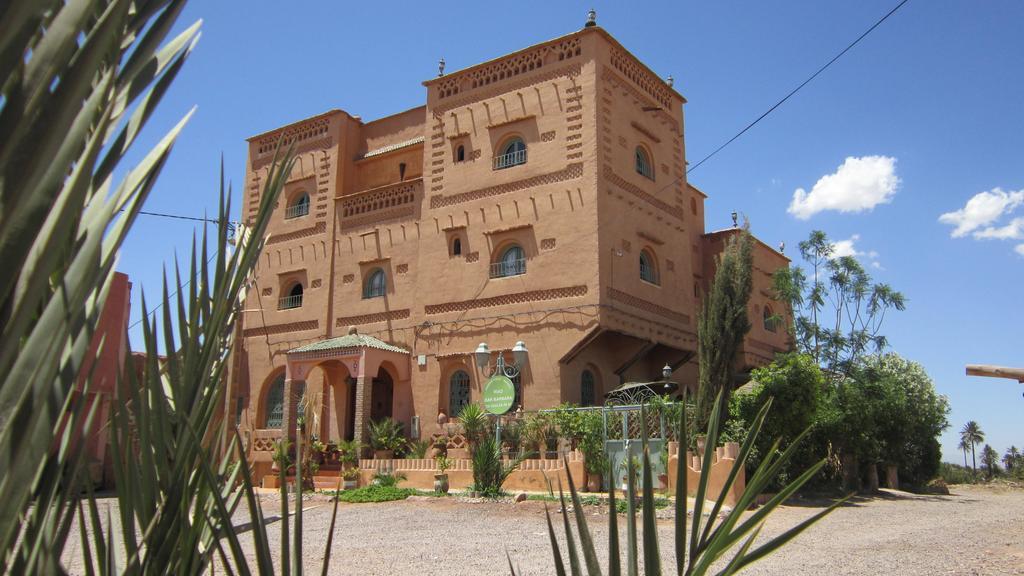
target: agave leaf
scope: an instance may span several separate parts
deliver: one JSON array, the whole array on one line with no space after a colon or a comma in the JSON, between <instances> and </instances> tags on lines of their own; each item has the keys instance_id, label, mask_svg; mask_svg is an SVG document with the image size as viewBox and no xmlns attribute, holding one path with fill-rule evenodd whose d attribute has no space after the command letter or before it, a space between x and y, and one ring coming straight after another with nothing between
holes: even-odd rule
<instances>
[{"instance_id":1,"label":"agave leaf","mask_svg":"<svg viewBox=\"0 0 1024 576\"><path fill-rule=\"evenodd\" d=\"M563 457L564 465L574 508L574 513L577 524L577 528L587 570L590 576L600 576L600 567L594 547L594 544L585 519L582 505L571 474L567 458Z\"/></svg>"},{"instance_id":2,"label":"agave leaf","mask_svg":"<svg viewBox=\"0 0 1024 576\"><path fill-rule=\"evenodd\" d=\"M759 435L765 418L773 400L769 398L759 411L752 423L737 458L734 463L711 512L710 518L717 518L724 504L727 495L734 483L740 471L745 469L745 464L756 439ZM714 522L708 521L701 536L701 541L706 541Z\"/></svg>"},{"instance_id":3,"label":"agave leaf","mask_svg":"<svg viewBox=\"0 0 1024 576\"><path fill-rule=\"evenodd\" d=\"M565 570L561 554L553 527L547 502L544 505L549 537L551 545L554 559L556 576L565 576ZM549 484L549 490L550 488L550 481Z\"/></svg>"},{"instance_id":4,"label":"agave leaf","mask_svg":"<svg viewBox=\"0 0 1024 576\"><path fill-rule=\"evenodd\" d=\"M615 498L615 485L614 476L611 463L607 467L607 472L609 479L610 486L608 495L609 497L609 551L608 576L620 576L621 572L621 561L619 549L618 522L617 518L618 514Z\"/></svg>"},{"instance_id":5,"label":"agave leaf","mask_svg":"<svg viewBox=\"0 0 1024 576\"><path fill-rule=\"evenodd\" d=\"M321 576L328 576L333 539L335 528L335 524L339 503L339 499L336 495L341 491L342 485L342 477L339 476L334 499L331 520L327 536L327 540L325 546L325 554L322 566ZM511 569L511 561L509 557L509 564ZM548 521L550 526L550 517Z\"/></svg>"},{"instance_id":6,"label":"agave leaf","mask_svg":"<svg viewBox=\"0 0 1024 576\"><path fill-rule=\"evenodd\" d=\"M779 548L788 543L805 530L848 501L855 494L851 493L833 503L825 509L783 533L771 539L770 541L754 550L754 552L744 556L738 567L738 570L770 554Z\"/></svg>"},{"instance_id":7,"label":"agave leaf","mask_svg":"<svg viewBox=\"0 0 1024 576\"><path fill-rule=\"evenodd\" d=\"M700 478L695 498L690 545L690 564L694 562L698 553L703 547L703 543L699 537L705 499L713 460L712 457L717 446L720 409L722 394L720 390L716 397L709 420L709 426L706 438ZM709 523L714 522L714 518L708 518Z\"/></svg>"},{"instance_id":8,"label":"agave leaf","mask_svg":"<svg viewBox=\"0 0 1024 576\"><path fill-rule=\"evenodd\" d=\"M639 571L638 564L638 545L636 529L636 494L635 477L636 473L629 441L625 441L626 451L625 449L627 468L627 500L626 504L627 512L627 575L632 576L638 576Z\"/></svg>"},{"instance_id":9,"label":"agave leaf","mask_svg":"<svg viewBox=\"0 0 1024 576\"><path fill-rule=\"evenodd\" d=\"M688 470L689 464L686 460L687 449L689 445L687 432L686 407L686 388L684 388L681 399L681 411L679 429L677 436L678 442L675 514L675 540L676 574L682 575L686 565L686 532L688 499Z\"/></svg>"},{"instance_id":10,"label":"agave leaf","mask_svg":"<svg viewBox=\"0 0 1024 576\"><path fill-rule=\"evenodd\" d=\"M647 423L645 406L641 405L640 412L642 436L642 484L643 488L642 501L643 543L644 569L645 575L660 576L661 572L661 567L657 536L656 515L654 507L653 494L654 490L649 450Z\"/></svg>"},{"instance_id":11,"label":"agave leaf","mask_svg":"<svg viewBox=\"0 0 1024 576\"><path fill-rule=\"evenodd\" d=\"M581 576L579 559L569 521L566 502L562 488L560 478L559 479L559 495L561 507L561 511L566 537L566 543L570 566L570 571L573 576Z\"/></svg>"},{"instance_id":12,"label":"agave leaf","mask_svg":"<svg viewBox=\"0 0 1024 576\"><path fill-rule=\"evenodd\" d=\"M763 524L756 527L748 539L744 543L724 569L719 572L719 576L729 576L737 572L740 568L743 560L747 551L753 543L759 534Z\"/></svg>"}]
</instances>

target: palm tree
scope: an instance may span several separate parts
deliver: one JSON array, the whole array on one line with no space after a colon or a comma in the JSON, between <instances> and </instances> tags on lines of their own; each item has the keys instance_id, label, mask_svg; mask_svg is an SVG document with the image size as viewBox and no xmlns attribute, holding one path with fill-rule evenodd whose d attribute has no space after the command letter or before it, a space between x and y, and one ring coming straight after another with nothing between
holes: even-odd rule
<instances>
[{"instance_id":1,"label":"palm tree","mask_svg":"<svg viewBox=\"0 0 1024 576\"><path fill-rule=\"evenodd\" d=\"M1021 451L1015 446L1010 446L1003 457L1003 463L1007 472L1012 472L1017 466L1021 458Z\"/></svg>"},{"instance_id":2,"label":"palm tree","mask_svg":"<svg viewBox=\"0 0 1024 576\"><path fill-rule=\"evenodd\" d=\"M961 431L961 440L967 442L971 445L972 461L972 469L976 474L976 465L975 446L978 444L983 442L985 438L984 433L976 421L968 421Z\"/></svg>"},{"instance_id":3,"label":"palm tree","mask_svg":"<svg viewBox=\"0 0 1024 576\"><path fill-rule=\"evenodd\" d=\"M998 467L999 456L996 450L986 443L983 448L983 465L987 467L989 479L993 477Z\"/></svg>"},{"instance_id":4,"label":"palm tree","mask_svg":"<svg viewBox=\"0 0 1024 576\"><path fill-rule=\"evenodd\" d=\"M958 448L963 452L964 458L964 466L965 470L968 466L967 459L967 452L971 449L971 445L965 438L961 438Z\"/></svg>"}]
</instances>

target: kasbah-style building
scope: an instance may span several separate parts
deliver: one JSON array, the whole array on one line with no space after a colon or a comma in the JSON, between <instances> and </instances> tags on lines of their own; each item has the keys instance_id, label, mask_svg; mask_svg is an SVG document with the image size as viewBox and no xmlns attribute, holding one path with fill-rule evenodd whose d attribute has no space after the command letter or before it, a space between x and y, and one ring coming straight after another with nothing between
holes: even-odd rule
<instances>
[{"instance_id":1,"label":"kasbah-style building","mask_svg":"<svg viewBox=\"0 0 1024 576\"><path fill-rule=\"evenodd\" d=\"M369 421L391 416L414 438L438 432L438 415L455 415L466 402L479 402L488 374L477 367L473 354L481 342L512 363L511 349L521 340L528 349L528 363L516 381L516 404L527 412L563 404L601 405L605 393L625 382L659 381L667 364L675 381L696 389L697 310L713 276L716 257L736 228L705 234L704 205L707 195L687 181L683 108L686 99L592 21L579 31L452 73L425 81L426 105L369 122L337 109L250 138L242 220L254 218L277 143L294 146L298 159L279 201L245 306L241 340L235 351L228 397L233 415L248 438L257 479L270 470L272 441L295 427L297 398L304 392L322 394L321 440L367 439ZM762 365L787 348L788 310L771 299L771 274L789 259L757 240L750 314L753 326L741 351L741 369Z\"/></svg>"}]
</instances>

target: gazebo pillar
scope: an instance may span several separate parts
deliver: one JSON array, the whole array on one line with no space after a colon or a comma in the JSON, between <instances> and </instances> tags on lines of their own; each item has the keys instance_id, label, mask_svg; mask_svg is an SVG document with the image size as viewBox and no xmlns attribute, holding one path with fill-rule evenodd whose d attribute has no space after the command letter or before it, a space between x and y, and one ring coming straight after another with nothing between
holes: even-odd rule
<instances>
[{"instance_id":1,"label":"gazebo pillar","mask_svg":"<svg viewBox=\"0 0 1024 576\"><path fill-rule=\"evenodd\" d=\"M297 419L299 407L299 391L305 389L305 380L294 378L286 378L284 389L283 410L284 416L283 421L283 425L285 429L283 436L285 436L294 442L296 437Z\"/></svg>"},{"instance_id":2,"label":"gazebo pillar","mask_svg":"<svg viewBox=\"0 0 1024 576\"><path fill-rule=\"evenodd\" d=\"M360 374L355 380L356 391L355 396L354 433L354 439L357 443L367 445L369 444L369 420L371 412L371 403L372 393L370 386L372 379L369 380L361 371Z\"/></svg>"}]
</instances>

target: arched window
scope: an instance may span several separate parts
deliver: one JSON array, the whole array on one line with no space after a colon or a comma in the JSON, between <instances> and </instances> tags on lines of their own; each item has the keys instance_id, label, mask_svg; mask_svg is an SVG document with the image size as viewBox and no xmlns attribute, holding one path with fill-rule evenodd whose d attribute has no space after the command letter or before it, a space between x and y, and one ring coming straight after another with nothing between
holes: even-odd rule
<instances>
[{"instance_id":1,"label":"arched window","mask_svg":"<svg viewBox=\"0 0 1024 576\"><path fill-rule=\"evenodd\" d=\"M594 374L589 369L585 369L581 375L581 389L580 406L591 406L595 405L595 381Z\"/></svg>"},{"instance_id":2,"label":"arched window","mask_svg":"<svg viewBox=\"0 0 1024 576\"><path fill-rule=\"evenodd\" d=\"M778 319L775 315L770 306L765 305L763 312L763 323L765 330L772 332L776 332L778 325Z\"/></svg>"},{"instance_id":3,"label":"arched window","mask_svg":"<svg viewBox=\"0 0 1024 576\"><path fill-rule=\"evenodd\" d=\"M637 146L635 152L635 166L636 172L654 181L653 161L652 163L650 156L643 147Z\"/></svg>"},{"instance_id":4,"label":"arched window","mask_svg":"<svg viewBox=\"0 0 1024 576\"><path fill-rule=\"evenodd\" d=\"M646 250L640 251L640 276L642 280L654 284L658 284L658 277L656 265L654 257Z\"/></svg>"},{"instance_id":5,"label":"arched window","mask_svg":"<svg viewBox=\"0 0 1024 576\"><path fill-rule=\"evenodd\" d=\"M463 370L458 370L450 377L449 384L449 415L455 417L459 415L464 407L470 403L470 379L468 373Z\"/></svg>"},{"instance_id":6,"label":"arched window","mask_svg":"<svg viewBox=\"0 0 1024 576\"><path fill-rule=\"evenodd\" d=\"M303 287L300 281L292 286L287 295L280 298L279 303L279 308L280 310L297 308L302 306L303 296Z\"/></svg>"},{"instance_id":7,"label":"arched window","mask_svg":"<svg viewBox=\"0 0 1024 576\"><path fill-rule=\"evenodd\" d=\"M452 255L455 256L461 255L462 251L461 242L461 238L455 238L452 243Z\"/></svg>"},{"instance_id":8,"label":"arched window","mask_svg":"<svg viewBox=\"0 0 1024 576\"><path fill-rule=\"evenodd\" d=\"M498 278L525 274L526 270L526 262L524 250L518 245L512 245L507 248L501 253L501 257L491 265L491 278Z\"/></svg>"},{"instance_id":9,"label":"arched window","mask_svg":"<svg viewBox=\"0 0 1024 576\"><path fill-rule=\"evenodd\" d=\"M527 158L526 151L526 146L523 140L517 136L509 140L500 148L499 153L494 159L494 169L502 169L525 163Z\"/></svg>"},{"instance_id":10,"label":"arched window","mask_svg":"<svg viewBox=\"0 0 1024 576\"><path fill-rule=\"evenodd\" d=\"M284 410L284 398L285 376L282 372L271 384L266 396L265 405L266 406L264 424L264 428L270 429L283 427Z\"/></svg>"},{"instance_id":11,"label":"arched window","mask_svg":"<svg viewBox=\"0 0 1024 576\"><path fill-rule=\"evenodd\" d=\"M292 199L286 209L285 218L290 219L308 215L310 202L308 194L302 193Z\"/></svg>"},{"instance_id":12,"label":"arched window","mask_svg":"<svg viewBox=\"0 0 1024 576\"><path fill-rule=\"evenodd\" d=\"M456 162L461 162L465 161L465 147L462 145L458 145L456 152Z\"/></svg>"},{"instance_id":13,"label":"arched window","mask_svg":"<svg viewBox=\"0 0 1024 576\"><path fill-rule=\"evenodd\" d=\"M369 275L364 286L363 298L366 299L384 296L386 291L386 277L384 271L380 268L376 268Z\"/></svg>"}]
</instances>

